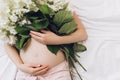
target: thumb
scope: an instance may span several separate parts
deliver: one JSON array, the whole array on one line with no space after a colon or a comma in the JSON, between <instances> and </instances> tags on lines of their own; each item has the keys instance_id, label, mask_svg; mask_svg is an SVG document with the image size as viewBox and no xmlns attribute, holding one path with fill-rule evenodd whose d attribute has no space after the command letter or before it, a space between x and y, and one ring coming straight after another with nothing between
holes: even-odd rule
<instances>
[{"instance_id":1,"label":"thumb","mask_svg":"<svg viewBox=\"0 0 120 80\"><path fill-rule=\"evenodd\" d=\"M38 65L35 67L41 67L43 65Z\"/></svg>"}]
</instances>

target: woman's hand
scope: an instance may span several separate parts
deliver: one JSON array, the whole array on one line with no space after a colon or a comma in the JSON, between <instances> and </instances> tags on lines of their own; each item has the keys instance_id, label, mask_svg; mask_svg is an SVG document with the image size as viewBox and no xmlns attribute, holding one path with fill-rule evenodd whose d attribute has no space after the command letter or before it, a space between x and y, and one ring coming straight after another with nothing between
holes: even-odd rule
<instances>
[{"instance_id":1,"label":"woman's hand","mask_svg":"<svg viewBox=\"0 0 120 80\"><path fill-rule=\"evenodd\" d=\"M28 73L35 76L42 75L46 73L48 73L46 72L50 69L49 68L48 66L40 65L35 66L35 65L24 64L20 64L18 67L20 70L26 73Z\"/></svg>"},{"instance_id":2,"label":"woman's hand","mask_svg":"<svg viewBox=\"0 0 120 80\"><path fill-rule=\"evenodd\" d=\"M59 43L61 37L50 31L42 30L40 31L42 32L39 32L31 31L30 34L32 38L43 44L52 45L60 44Z\"/></svg>"},{"instance_id":3,"label":"woman's hand","mask_svg":"<svg viewBox=\"0 0 120 80\"><path fill-rule=\"evenodd\" d=\"M75 12L74 11L73 16L75 21L77 25L77 30L69 35L61 36L59 36L50 31L48 31L42 30L41 32L37 32L31 31L30 33L31 37L41 43L48 45L54 45L63 44L67 44L76 42L83 41L87 39L87 34L85 29L81 21Z\"/></svg>"}]
</instances>

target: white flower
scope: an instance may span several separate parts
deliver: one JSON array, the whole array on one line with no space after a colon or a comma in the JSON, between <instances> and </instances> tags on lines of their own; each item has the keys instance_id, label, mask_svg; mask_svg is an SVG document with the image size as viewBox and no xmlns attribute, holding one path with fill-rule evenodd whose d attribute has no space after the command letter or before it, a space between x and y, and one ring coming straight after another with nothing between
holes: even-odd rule
<instances>
[{"instance_id":1,"label":"white flower","mask_svg":"<svg viewBox=\"0 0 120 80\"><path fill-rule=\"evenodd\" d=\"M9 26L9 28L8 26L6 30L10 32L10 34L14 35L18 34L17 33L15 29L15 26Z\"/></svg>"},{"instance_id":2,"label":"white flower","mask_svg":"<svg viewBox=\"0 0 120 80\"><path fill-rule=\"evenodd\" d=\"M55 0L48 0L49 2L53 2Z\"/></svg>"},{"instance_id":3,"label":"white flower","mask_svg":"<svg viewBox=\"0 0 120 80\"><path fill-rule=\"evenodd\" d=\"M0 37L4 42L8 42L9 40L8 41L8 36L6 34L8 33L6 32L1 29L0 30Z\"/></svg>"},{"instance_id":4,"label":"white flower","mask_svg":"<svg viewBox=\"0 0 120 80\"><path fill-rule=\"evenodd\" d=\"M17 22L18 18L19 17L14 14L9 17L12 22Z\"/></svg>"},{"instance_id":5,"label":"white flower","mask_svg":"<svg viewBox=\"0 0 120 80\"><path fill-rule=\"evenodd\" d=\"M10 35L9 38L9 42L8 43L12 45L16 43L17 38L13 35Z\"/></svg>"},{"instance_id":6,"label":"white flower","mask_svg":"<svg viewBox=\"0 0 120 80\"><path fill-rule=\"evenodd\" d=\"M15 44L15 43L17 39L15 35L17 34L16 30L15 29L16 26L13 26L19 19L23 17L23 14L28 12L32 10L35 11L39 9L37 8L35 3L30 0L0 0L0 38L5 42L11 44ZM32 23L30 21L22 20L21 24L23 25L27 23L28 24Z\"/></svg>"},{"instance_id":7,"label":"white flower","mask_svg":"<svg viewBox=\"0 0 120 80\"><path fill-rule=\"evenodd\" d=\"M7 4L3 2L0 1L0 24L3 24L4 21L4 23L8 22L8 18L10 10Z\"/></svg>"},{"instance_id":8,"label":"white flower","mask_svg":"<svg viewBox=\"0 0 120 80\"><path fill-rule=\"evenodd\" d=\"M29 24L31 24L31 22L29 21L26 22Z\"/></svg>"},{"instance_id":9,"label":"white flower","mask_svg":"<svg viewBox=\"0 0 120 80\"><path fill-rule=\"evenodd\" d=\"M26 13L30 11L30 10L22 8L18 9L14 9L11 13L13 14L10 16L22 17L24 13Z\"/></svg>"},{"instance_id":10,"label":"white flower","mask_svg":"<svg viewBox=\"0 0 120 80\"><path fill-rule=\"evenodd\" d=\"M16 35L17 33L15 29L16 25L16 21L20 26L27 24L31 24L31 22L23 18L26 18L24 17L24 13L26 13L30 11L37 11L39 10L36 4L31 0L0 0L0 37L6 42L10 44L15 44L15 43L17 39L16 40ZM63 9L65 4L66 4L66 0L39 0L38 2L43 5L44 4L49 6L47 7L49 7L55 11L60 11L58 10Z\"/></svg>"},{"instance_id":11,"label":"white flower","mask_svg":"<svg viewBox=\"0 0 120 80\"><path fill-rule=\"evenodd\" d=\"M25 19L19 24L22 25L27 24L27 21Z\"/></svg>"},{"instance_id":12,"label":"white flower","mask_svg":"<svg viewBox=\"0 0 120 80\"><path fill-rule=\"evenodd\" d=\"M63 0L46 0L44 1L48 3L44 3L46 4L52 9L55 11L59 11L59 10L64 8L64 5L69 1ZM52 4L51 5L51 3L52 3Z\"/></svg>"},{"instance_id":13,"label":"white flower","mask_svg":"<svg viewBox=\"0 0 120 80\"><path fill-rule=\"evenodd\" d=\"M11 31L13 34L7 34L10 32L4 29L0 29L0 38L6 43L13 44L11 45L15 44L17 39L15 35L12 35L16 33Z\"/></svg>"},{"instance_id":14,"label":"white flower","mask_svg":"<svg viewBox=\"0 0 120 80\"><path fill-rule=\"evenodd\" d=\"M30 10L37 11L38 9L35 3L31 0L21 0L21 2L25 4L26 8L28 8Z\"/></svg>"},{"instance_id":15,"label":"white flower","mask_svg":"<svg viewBox=\"0 0 120 80\"><path fill-rule=\"evenodd\" d=\"M64 5L69 1L63 0L37 0L37 3L41 5L45 5L44 4L49 6L47 7L51 7L49 8L53 9L53 11L59 11L59 10L64 8Z\"/></svg>"}]
</instances>

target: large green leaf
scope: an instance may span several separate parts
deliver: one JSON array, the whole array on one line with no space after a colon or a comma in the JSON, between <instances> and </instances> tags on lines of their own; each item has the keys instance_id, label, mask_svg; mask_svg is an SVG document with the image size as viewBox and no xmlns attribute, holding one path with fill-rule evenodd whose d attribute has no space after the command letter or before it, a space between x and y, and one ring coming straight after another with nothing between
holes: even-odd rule
<instances>
[{"instance_id":1,"label":"large green leaf","mask_svg":"<svg viewBox=\"0 0 120 80\"><path fill-rule=\"evenodd\" d=\"M34 16L36 17L32 16L34 17L29 17L29 19L34 20L38 19L40 17Z\"/></svg>"},{"instance_id":2,"label":"large green leaf","mask_svg":"<svg viewBox=\"0 0 120 80\"><path fill-rule=\"evenodd\" d=\"M45 14L50 14L52 11L53 10L46 5L41 5L39 8L42 13Z\"/></svg>"},{"instance_id":3,"label":"large green leaf","mask_svg":"<svg viewBox=\"0 0 120 80\"><path fill-rule=\"evenodd\" d=\"M58 34L58 30L56 26L56 25L50 23L48 27L49 30L57 34Z\"/></svg>"},{"instance_id":4,"label":"large green leaf","mask_svg":"<svg viewBox=\"0 0 120 80\"><path fill-rule=\"evenodd\" d=\"M55 14L55 16L53 20L56 25L61 27L62 25L68 22L73 20L73 17L70 11L59 11L59 12Z\"/></svg>"},{"instance_id":5,"label":"large green leaf","mask_svg":"<svg viewBox=\"0 0 120 80\"><path fill-rule=\"evenodd\" d=\"M35 20L32 24L28 25L25 26L31 30L38 31L40 31L42 29L46 29L48 27L49 23L47 19L45 20L46 19L42 20Z\"/></svg>"},{"instance_id":6,"label":"large green leaf","mask_svg":"<svg viewBox=\"0 0 120 80\"><path fill-rule=\"evenodd\" d=\"M56 55L59 50L60 50L60 46L58 45L47 45L48 50L49 50L54 54Z\"/></svg>"},{"instance_id":7,"label":"large green leaf","mask_svg":"<svg viewBox=\"0 0 120 80\"><path fill-rule=\"evenodd\" d=\"M67 55L70 59L70 57L74 59L75 61L76 59L74 52L73 45L75 44L65 44L63 45L62 45L64 50L65 50L66 53L67 51Z\"/></svg>"},{"instance_id":8,"label":"large green leaf","mask_svg":"<svg viewBox=\"0 0 120 80\"><path fill-rule=\"evenodd\" d=\"M18 34L28 35L30 31L29 29L24 26L20 27L22 26L18 26L14 28L16 29L14 30L16 30Z\"/></svg>"},{"instance_id":9,"label":"large green leaf","mask_svg":"<svg viewBox=\"0 0 120 80\"><path fill-rule=\"evenodd\" d=\"M77 52L83 52L87 50L87 49L84 45L76 43L75 42L73 49L74 47L74 51Z\"/></svg>"},{"instance_id":10,"label":"large green leaf","mask_svg":"<svg viewBox=\"0 0 120 80\"><path fill-rule=\"evenodd\" d=\"M61 34L70 34L76 30L77 28L77 23L76 25L75 21L71 21L71 22L65 24L60 28L58 32Z\"/></svg>"},{"instance_id":11,"label":"large green leaf","mask_svg":"<svg viewBox=\"0 0 120 80\"><path fill-rule=\"evenodd\" d=\"M26 35L20 35L15 45L15 46L18 50L22 49L25 43L30 37L28 34L28 36Z\"/></svg>"},{"instance_id":12,"label":"large green leaf","mask_svg":"<svg viewBox=\"0 0 120 80\"><path fill-rule=\"evenodd\" d=\"M48 27L49 23L47 20L43 20L45 21L42 21L38 23L33 23L32 26L34 27L35 31L39 31L41 29L46 29Z\"/></svg>"},{"instance_id":13,"label":"large green leaf","mask_svg":"<svg viewBox=\"0 0 120 80\"><path fill-rule=\"evenodd\" d=\"M38 0L33 0L31 1L36 2Z\"/></svg>"},{"instance_id":14,"label":"large green leaf","mask_svg":"<svg viewBox=\"0 0 120 80\"><path fill-rule=\"evenodd\" d=\"M37 12L31 11L27 13L24 14L25 17L32 22L35 20L40 20L45 18L44 14L40 11L38 10Z\"/></svg>"}]
</instances>

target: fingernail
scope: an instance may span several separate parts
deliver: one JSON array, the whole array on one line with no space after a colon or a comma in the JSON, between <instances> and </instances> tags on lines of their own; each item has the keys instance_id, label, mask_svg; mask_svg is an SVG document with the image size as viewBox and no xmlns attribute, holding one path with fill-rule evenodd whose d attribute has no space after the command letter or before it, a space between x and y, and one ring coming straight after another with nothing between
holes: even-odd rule
<instances>
[{"instance_id":1,"label":"fingernail","mask_svg":"<svg viewBox=\"0 0 120 80\"><path fill-rule=\"evenodd\" d=\"M31 32L35 32L31 30L30 32L33 33Z\"/></svg>"},{"instance_id":2,"label":"fingernail","mask_svg":"<svg viewBox=\"0 0 120 80\"><path fill-rule=\"evenodd\" d=\"M32 36L32 33L28 34Z\"/></svg>"},{"instance_id":3,"label":"fingernail","mask_svg":"<svg viewBox=\"0 0 120 80\"><path fill-rule=\"evenodd\" d=\"M39 68L41 65L38 65Z\"/></svg>"}]
</instances>

